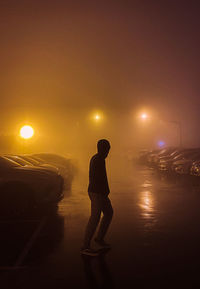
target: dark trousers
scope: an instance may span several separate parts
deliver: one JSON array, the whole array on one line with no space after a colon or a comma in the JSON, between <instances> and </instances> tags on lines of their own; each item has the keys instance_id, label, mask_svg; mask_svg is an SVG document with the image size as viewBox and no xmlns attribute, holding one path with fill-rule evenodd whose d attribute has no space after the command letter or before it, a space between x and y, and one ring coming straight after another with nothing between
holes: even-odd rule
<instances>
[{"instance_id":1,"label":"dark trousers","mask_svg":"<svg viewBox=\"0 0 200 289\"><path fill-rule=\"evenodd\" d=\"M99 229L97 233L97 239L102 240L103 240L112 219L113 214L113 210L110 199L106 195L95 193L91 193L90 191L89 195L91 202L91 215L88 222L85 233L84 243L84 247L89 247L92 238L100 221L101 213L103 213L103 216L101 220Z\"/></svg>"}]
</instances>

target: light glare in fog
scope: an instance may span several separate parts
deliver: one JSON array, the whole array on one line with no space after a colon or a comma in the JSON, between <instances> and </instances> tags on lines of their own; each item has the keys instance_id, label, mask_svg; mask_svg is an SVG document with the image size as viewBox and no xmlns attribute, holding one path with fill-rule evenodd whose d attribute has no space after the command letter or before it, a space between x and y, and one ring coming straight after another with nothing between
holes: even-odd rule
<instances>
[{"instance_id":1,"label":"light glare in fog","mask_svg":"<svg viewBox=\"0 0 200 289\"><path fill-rule=\"evenodd\" d=\"M27 139L32 138L34 134L34 130L31 126L27 125L24 125L26 126L21 127L20 131L20 135L23 139Z\"/></svg>"},{"instance_id":2,"label":"light glare in fog","mask_svg":"<svg viewBox=\"0 0 200 289\"><path fill-rule=\"evenodd\" d=\"M142 119L145 120L149 117L148 116L146 113L142 113L141 116Z\"/></svg>"},{"instance_id":3,"label":"light glare in fog","mask_svg":"<svg viewBox=\"0 0 200 289\"><path fill-rule=\"evenodd\" d=\"M99 115L95 115L95 119L98 120L100 120L100 116Z\"/></svg>"}]
</instances>

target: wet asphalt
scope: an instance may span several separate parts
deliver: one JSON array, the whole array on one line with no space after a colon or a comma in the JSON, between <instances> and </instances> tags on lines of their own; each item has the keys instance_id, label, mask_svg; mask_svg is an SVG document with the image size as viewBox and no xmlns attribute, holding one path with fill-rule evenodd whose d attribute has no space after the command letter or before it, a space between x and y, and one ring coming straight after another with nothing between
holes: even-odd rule
<instances>
[{"instance_id":1,"label":"wet asphalt","mask_svg":"<svg viewBox=\"0 0 200 289\"><path fill-rule=\"evenodd\" d=\"M74 180L71 191L65 192L65 197L60 203L57 210L41 212L28 218L10 219L0 219L1 236L0 251L1 256L0 267L1 288L24 289L31 288L54 288L58 289L69 288L179 288L200 288L200 276L199 272L200 262L200 183L197 179L179 178L174 178L158 175L156 171L148 167L134 164L129 160L115 175L110 175L111 199L114 210L113 220L106 239L112 246L111 250L102 254L97 258L83 257L80 253L84 231L90 213L90 205L86 190L87 186L87 177L80 175Z\"/></svg>"}]
</instances>

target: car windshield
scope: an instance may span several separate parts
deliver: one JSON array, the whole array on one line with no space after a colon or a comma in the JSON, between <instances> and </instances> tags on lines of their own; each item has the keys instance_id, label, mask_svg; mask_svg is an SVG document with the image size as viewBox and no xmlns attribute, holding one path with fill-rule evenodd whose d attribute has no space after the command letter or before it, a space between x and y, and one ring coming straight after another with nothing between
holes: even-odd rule
<instances>
[{"instance_id":1,"label":"car windshield","mask_svg":"<svg viewBox=\"0 0 200 289\"><path fill-rule=\"evenodd\" d=\"M31 156L31 158L32 158L37 161L39 162L37 163L44 163L46 161L42 159L37 156L33 155L35 156Z\"/></svg>"},{"instance_id":2,"label":"car windshield","mask_svg":"<svg viewBox=\"0 0 200 289\"><path fill-rule=\"evenodd\" d=\"M173 148L167 148L163 150L162 151L159 155L167 155L171 154L172 155L174 153L175 149Z\"/></svg>"},{"instance_id":3,"label":"car windshield","mask_svg":"<svg viewBox=\"0 0 200 289\"><path fill-rule=\"evenodd\" d=\"M26 161L34 165L38 165L39 163L40 162L33 159L30 157L26 156L22 156L21 158Z\"/></svg>"},{"instance_id":4,"label":"car windshield","mask_svg":"<svg viewBox=\"0 0 200 289\"><path fill-rule=\"evenodd\" d=\"M12 156L8 156L7 158L16 162L17 163L18 163L23 166L30 165L28 166L33 165L31 163L25 160L18 157Z\"/></svg>"},{"instance_id":5,"label":"car windshield","mask_svg":"<svg viewBox=\"0 0 200 289\"><path fill-rule=\"evenodd\" d=\"M171 156L169 157L173 157L172 158L183 153L183 151L176 150L177 151L175 151L169 155Z\"/></svg>"},{"instance_id":6,"label":"car windshield","mask_svg":"<svg viewBox=\"0 0 200 289\"><path fill-rule=\"evenodd\" d=\"M16 167L20 167L21 165L14 161L6 158L4 157L0 157L0 168L7 168Z\"/></svg>"},{"instance_id":7,"label":"car windshield","mask_svg":"<svg viewBox=\"0 0 200 289\"><path fill-rule=\"evenodd\" d=\"M46 153L42 154L37 154L33 156L36 157L34 156L41 158L43 161L44 163L45 161L49 162L61 164L65 164L65 158L61 156L52 154L53 155L49 154L45 154ZM155 153L154 151L153 153ZM157 151L156 152L157 154Z\"/></svg>"},{"instance_id":8,"label":"car windshield","mask_svg":"<svg viewBox=\"0 0 200 289\"><path fill-rule=\"evenodd\" d=\"M189 151L189 152L182 153L176 156L174 159L185 158L192 156L193 156L198 152L193 152Z\"/></svg>"},{"instance_id":9,"label":"car windshield","mask_svg":"<svg viewBox=\"0 0 200 289\"><path fill-rule=\"evenodd\" d=\"M164 154L167 150L168 149L163 149L157 154L160 155Z\"/></svg>"}]
</instances>

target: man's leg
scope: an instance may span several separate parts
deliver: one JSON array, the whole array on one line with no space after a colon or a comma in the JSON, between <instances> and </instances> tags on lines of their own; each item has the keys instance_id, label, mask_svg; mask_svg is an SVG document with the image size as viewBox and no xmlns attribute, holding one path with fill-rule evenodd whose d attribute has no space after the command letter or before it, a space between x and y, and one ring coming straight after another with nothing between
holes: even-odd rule
<instances>
[{"instance_id":1,"label":"man's leg","mask_svg":"<svg viewBox=\"0 0 200 289\"><path fill-rule=\"evenodd\" d=\"M104 215L101 221L98 233L96 239L100 241L102 241L103 240L105 236L112 219L113 214L113 210L110 199L108 197L104 197L103 195L102 208L102 210Z\"/></svg>"},{"instance_id":2,"label":"man's leg","mask_svg":"<svg viewBox=\"0 0 200 289\"><path fill-rule=\"evenodd\" d=\"M85 247L83 248L89 248L91 240L95 232L99 222L101 213L102 205L101 197L99 194L93 193L89 193L89 195L91 202L91 215L88 222L85 233L84 242L83 246Z\"/></svg>"}]
</instances>

